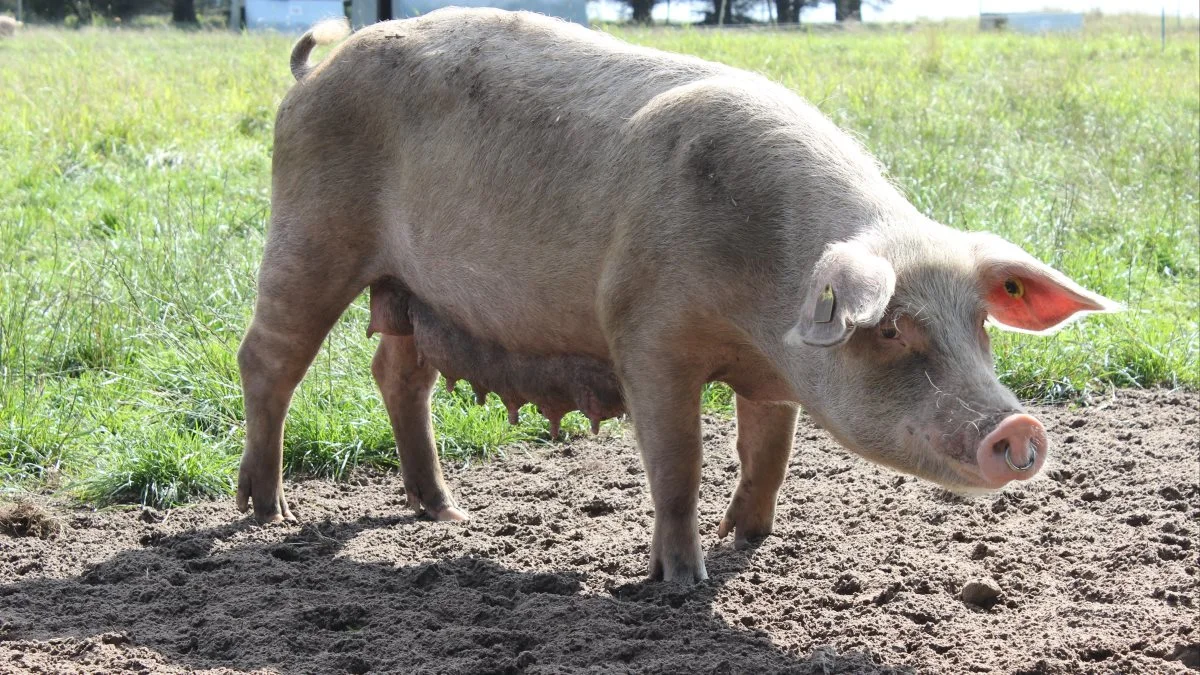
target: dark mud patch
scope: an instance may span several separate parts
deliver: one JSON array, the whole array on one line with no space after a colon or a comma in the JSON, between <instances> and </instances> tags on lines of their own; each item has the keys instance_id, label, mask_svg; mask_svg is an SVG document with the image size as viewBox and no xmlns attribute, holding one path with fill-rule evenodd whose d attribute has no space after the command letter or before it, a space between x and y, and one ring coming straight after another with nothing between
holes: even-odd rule
<instances>
[{"instance_id":1,"label":"dark mud patch","mask_svg":"<svg viewBox=\"0 0 1200 675\"><path fill-rule=\"evenodd\" d=\"M510 449L508 459L447 472L460 504L473 512L470 525L431 523L405 512L402 482L397 475L359 476L349 483L301 482L290 489L302 525L259 527L237 515L230 499L147 517L136 509L93 513L57 509L69 528L53 539L0 536L0 672L426 672L881 673L885 672L1170 673L1200 666L1196 536L1200 502L1198 396L1159 392L1122 392L1087 409L1052 407L1037 410L1057 446L1044 478L995 495L967 500L853 458L804 421L778 510L775 535L744 551L716 539L716 526L737 479L731 422L708 420L701 518L710 581L693 588L643 582L652 512L636 450L628 438L614 436L565 444Z\"/></svg>"},{"instance_id":2,"label":"dark mud patch","mask_svg":"<svg viewBox=\"0 0 1200 675\"><path fill-rule=\"evenodd\" d=\"M63 531L64 526L61 520L48 510L31 501L20 501L12 504L0 505L0 533L15 537L35 537L41 539L46 539L54 537Z\"/></svg>"}]
</instances>

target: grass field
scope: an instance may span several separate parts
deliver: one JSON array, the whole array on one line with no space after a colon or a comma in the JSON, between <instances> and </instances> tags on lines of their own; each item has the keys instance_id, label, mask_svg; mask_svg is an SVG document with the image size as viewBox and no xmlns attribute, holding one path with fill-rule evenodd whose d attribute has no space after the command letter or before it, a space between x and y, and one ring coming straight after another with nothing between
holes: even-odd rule
<instances>
[{"instance_id":1,"label":"grass field","mask_svg":"<svg viewBox=\"0 0 1200 675\"><path fill-rule=\"evenodd\" d=\"M235 352L252 308L254 278L269 207L269 170L274 110L292 81L287 66L290 37L171 32L33 29L0 44L0 476L8 490L59 490L97 504L126 500L163 505L230 491L244 432ZM725 62L767 74L812 100L875 152L921 210L955 227L999 232L1093 289L1128 305L1126 314L1091 318L1051 338L994 334L1001 378L1025 398L1067 398L1115 386L1197 386L1200 253L1200 53L1195 22L1169 34L1165 51L1152 24L1110 20L1080 36L1037 38L981 33L961 27L834 33L709 32L694 30L617 30L624 39ZM368 370L375 343L363 338L367 311L361 298L332 334L294 400L286 435L285 460L289 473L342 476L356 465L395 466L390 427ZM461 383L458 392L436 394L435 421L443 454L456 460L486 456L511 442L545 439L546 423L529 407L513 428L498 400L478 409ZM718 386L705 397L711 410L729 410L728 392ZM566 430L583 434L586 421L576 416Z\"/></svg>"}]
</instances>

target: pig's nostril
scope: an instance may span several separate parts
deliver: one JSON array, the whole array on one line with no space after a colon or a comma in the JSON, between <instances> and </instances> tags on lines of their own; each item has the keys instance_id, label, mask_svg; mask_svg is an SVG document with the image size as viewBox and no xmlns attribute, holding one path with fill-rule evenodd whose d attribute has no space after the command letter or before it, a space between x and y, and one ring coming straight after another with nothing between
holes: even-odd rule
<instances>
[{"instance_id":1,"label":"pig's nostril","mask_svg":"<svg viewBox=\"0 0 1200 675\"><path fill-rule=\"evenodd\" d=\"M1042 424L1031 416L1018 412L1005 418L985 437L980 441L976 449L976 458L982 481L988 487L994 489L1014 480L1027 480L1035 476L1046 459L1049 446Z\"/></svg>"},{"instance_id":2,"label":"pig's nostril","mask_svg":"<svg viewBox=\"0 0 1200 675\"><path fill-rule=\"evenodd\" d=\"M995 444L994 449L998 452L1003 450L1005 462L1010 469L1020 472L1028 471L1033 467L1037 460L1037 448L1034 442L1030 440L1027 445L1028 455L1027 461L1022 465L1017 465L1012 458L1012 447L1008 440L1004 439Z\"/></svg>"}]
</instances>

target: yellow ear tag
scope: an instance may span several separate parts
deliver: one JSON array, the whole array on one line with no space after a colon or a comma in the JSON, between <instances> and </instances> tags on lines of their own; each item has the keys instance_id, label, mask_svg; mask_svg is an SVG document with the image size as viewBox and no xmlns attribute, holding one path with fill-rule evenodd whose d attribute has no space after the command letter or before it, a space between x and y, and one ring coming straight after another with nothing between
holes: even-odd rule
<instances>
[{"instance_id":1,"label":"yellow ear tag","mask_svg":"<svg viewBox=\"0 0 1200 675\"><path fill-rule=\"evenodd\" d=\"M1020 280L1016 278L1007 278L1004 283L1004 289L1009 296L1016 299L1022 298L1024 296L1025 292L1024 286Z\"/></svg>"},{"instance_id":2,"label":"yellow ear tag","mask_svg":"<svg viewBox=\"0 0 1200 675\"><path fill-rule=\"evenodd\" d=\"M835 302L835 296L831 285L826 285L818 300L814 313L814 323L828 323L832 321Z\"/></svg>"}]
</instances>

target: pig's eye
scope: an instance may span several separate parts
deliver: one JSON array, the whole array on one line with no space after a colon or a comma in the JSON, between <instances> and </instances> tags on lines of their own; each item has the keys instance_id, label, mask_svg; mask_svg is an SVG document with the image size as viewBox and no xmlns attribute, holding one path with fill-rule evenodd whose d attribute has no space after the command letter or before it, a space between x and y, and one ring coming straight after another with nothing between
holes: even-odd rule
<instances>
[{"instance_id":1,"label":"pig's eye","mask_svg":"<svg viewBox=\"0 0 1200 675\"><path fill-rule=\"evenodd\" d=\"M883 338L888 339L895 339L899 337L899 332L897 328L894 324L886 324L881 326L880 333Z\"/></svg>"}]
</instances>

